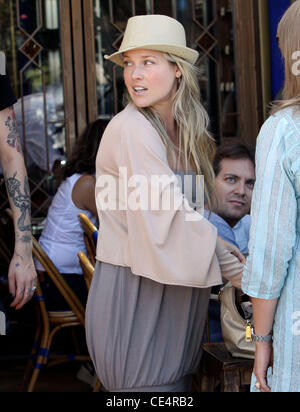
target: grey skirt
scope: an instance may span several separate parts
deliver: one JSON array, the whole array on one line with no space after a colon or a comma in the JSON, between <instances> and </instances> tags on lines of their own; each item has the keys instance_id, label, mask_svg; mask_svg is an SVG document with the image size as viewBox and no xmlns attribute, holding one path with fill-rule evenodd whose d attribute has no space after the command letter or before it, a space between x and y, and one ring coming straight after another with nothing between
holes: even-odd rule
<instances>
[{"instance_id":1,"label":"grey skirt","mask_svg":"<svg viewBox=\"0 0 300 412\"><path fill-rule=\"evenodd\" d=\"M89 295L86 312L86 332L88 348L98 376L107 391L124 392L185 392L191 389L191 376L197 369L201 359L202 351L201 347L210 293L210 289L201 289L160 284L144 277L134 275L129 268L115 266L110 264L97 262Z\"/></svg>"}]
</instances>

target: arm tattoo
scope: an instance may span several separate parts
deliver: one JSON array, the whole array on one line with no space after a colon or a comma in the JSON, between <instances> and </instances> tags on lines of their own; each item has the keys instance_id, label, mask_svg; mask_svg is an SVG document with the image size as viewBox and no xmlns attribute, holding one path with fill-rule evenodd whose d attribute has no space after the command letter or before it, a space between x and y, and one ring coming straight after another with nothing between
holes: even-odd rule
<instances>
[{"instance_id":1,"label":"arm tattoo","mask_svg":"<svg viewBox=\"0 0 300 412\"><path fill-rule=\"evenodd\" d=\"M9 131L7 138L7 144L13 148L16 148L19 153L22 153L22 149L21 145L17 128L17 124L14 111L12 115L13 116L8 116L7 121L6 119L5 125L8 127Z\"/></svg>"},{"instance_id":2,"label":"arm tattoo","mask_svg":"<svg viewBox=\"0 0 300 412\"><path fill-rule=\"evenodd\" d=\"M21 185L20 181L16 177L17 173L15 173L13 177L7 179L6 182L8 194L12 200L14 204L20 211L21 215L18 220L18 229L25 234L24 235L21 240L25 243L31 242L31 225L26 225L25 222L27 215L28 215L30 223L31 209L31 205L30 192L28 179L29 178L25 177L24 184L24 195L21 191ZM26 234L24 232L30 232Z\"/></svg>"}]
</instances>

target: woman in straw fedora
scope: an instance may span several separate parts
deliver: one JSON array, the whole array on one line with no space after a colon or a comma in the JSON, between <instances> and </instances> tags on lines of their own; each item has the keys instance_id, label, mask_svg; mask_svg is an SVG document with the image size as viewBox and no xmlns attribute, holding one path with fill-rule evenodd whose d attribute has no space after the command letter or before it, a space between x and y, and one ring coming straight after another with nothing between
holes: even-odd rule
<instances>
[{"instance_id":1,"label":"woman in straw fedora","mask_svg":"<svg viewBox=\"0 0 300 412\"><path fill-rule=\"evenodd\" d=\"M96 198L100 224L99 239L97 247L97 262L87 306L87 342L97 373L105 388L110 391L188 391L191 386L191 376L197 369L201 356L201 344L211 287L222 283L221 272L239 287L243 265L241 254L231 246L217 240L216 229L190 206L173 171L186 172L191 169L195 175L204 174L206 198L210 199L213 183L213 173L210 162L213 150L213 142L208 133L208 117L201 103L195 65L199 53L187 47L184 29L180 23L168 16L148 15L129 19L120 51L106 58L124 67L124 80L127 88L129 103L109 124L104 134L97 159ZM149 194L160 201L167 195L172 201L167 208L148 206ZM155 184L157 176L161 184Z\"/></svg>"},{"instance_id":2,"label":"woman in straw fedora","mask_svg":"<svg viewBox=\"0 0 300 412\"><path fill-rule=\"evenodd\" d=\"M300 222L299 218L300 176L300 74L299 66L300 36L300 0L291 5L280 21L277 34L281 51L285 61L285 81L282 101L275 103L271 115L262 128L259 135L256 152L257 177L252 206L252 226L249 247L249 255L243 278L243 290L252 297L256 351L252 391L271 392L300 392L300 335L299 331L300 297Z\"/></svg>"}]
</instances>

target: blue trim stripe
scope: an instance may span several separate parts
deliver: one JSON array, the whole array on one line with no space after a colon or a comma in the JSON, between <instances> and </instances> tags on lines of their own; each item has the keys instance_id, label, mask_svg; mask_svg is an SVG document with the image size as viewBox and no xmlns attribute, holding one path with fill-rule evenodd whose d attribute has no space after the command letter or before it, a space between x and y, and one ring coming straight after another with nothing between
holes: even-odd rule
<instances>
[{"instance_id":1,"label":"blue trim stripe","mask_svg":"<svg viewBox=\"0 0 300 412\"><path fill-rule=\"evenodd\" d=\"M98 236L98 231L94 231L92 235L92 236L95 246L97 246Z\"/></svg>"},{"instance_id":2,"label":"blue trim stripe","mask_svg":"<svg viewBox=\"0 0 300 412\"><path fill-rule=\"evenodd\" d=\"M50 350L46 348L40 348L39 353L40 356L44 356L44 357L48 358L50 353Z\"/></svg>"},{"instance_id":3,"label":"blue trim stripe","mask_svg":"<svg viewBox=\"0 0 300 412\"><path fill-rule=\"evenodd\" d=\"M35 295L33 297L34 300L39 301L45 301L44 297L43 296L39 296Z\"/></svg>"}]
</instances>

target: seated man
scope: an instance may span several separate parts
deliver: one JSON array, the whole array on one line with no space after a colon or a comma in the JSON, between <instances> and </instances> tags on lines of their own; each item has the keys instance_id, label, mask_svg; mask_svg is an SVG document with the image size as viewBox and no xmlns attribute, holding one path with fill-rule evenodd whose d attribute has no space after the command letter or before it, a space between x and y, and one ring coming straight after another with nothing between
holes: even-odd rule
<instances>
[{"instance_id":1,"label":"seated man","mask_svg":"<svg viewBox=\"0 0 300 412\"><path fill-rule=\"evenodd\" d=\"M218 228L218 235L227 241L236 245L244 255L248 253L248 246L250 223L250 217L249 215L255 179L255 156L253 148L237 143L230 143L219 146L217 149L213 164L215 175L215 182L216 200L212 206L212 212L205 210L205 216Z\"/></svg>"},{"instance_id":2,"label":"seated man","mask_svg":"<svg viewBox=\"0 0 300 412\"><path fill-rule=\"evenodd\" d=\"M220 146L217 148L213 164L215 175L215 183L216 199L212 206L212 211L205 210L205 217L213 224L217 227L219 236L238 247L243 254L248 255L248 247L250 224L250 216L249 216L253 190L255 182L255 153L253 149L245 145L238 143L229 143ZM222 340L222 334L220 324L220 303L210 301L209 312L211 335L211 341L218 341ZM218 289L214 288L212 293L218 293Z\"/></svg>"}]
</instances>

